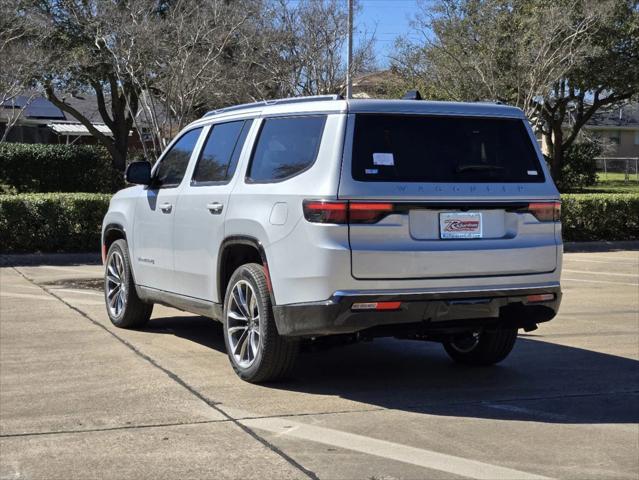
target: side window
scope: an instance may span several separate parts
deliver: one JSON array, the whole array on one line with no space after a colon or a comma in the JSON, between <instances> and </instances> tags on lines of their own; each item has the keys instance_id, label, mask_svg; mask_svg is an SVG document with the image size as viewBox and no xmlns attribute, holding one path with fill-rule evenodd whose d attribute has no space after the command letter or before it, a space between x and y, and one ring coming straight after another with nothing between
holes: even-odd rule
<instances>
[{"instance_id":1,"label":"side window","mask_svg":"<svg viewBox=\"0 0 639 480\"><path fill-rule=\"evenodd\" d=\"M203 185L213 183L226 182L232 178L243 145L253 120L243 121L238 121L214 125L210 131L195 168L191 183L193 185Z\"/></svg>"},{"instance_id":2,"label":"side window","mask_svg":"<svg viewBox=\"0 0 639 480\"><path fill-rule=\"evenodd\" d=\"M293 117L267 118L263 124L252 157L247 178L249 182L269 182L287 179L298 174L313 164L317 156L326 120L326 116L309 116L305 117Z\"/></svg>"},{"instance_id":3,"label":"side window","mask_svg":"<svg viewBox=\"0 0 639 480\"><path fill-rule=\"evenodd\" d=\"M163 157L155 173L156 180L159 186L163 188L177 187L181 182L183 178L191 156L201 132L203 128L196 128L185 133L171 148Z\"/></svg>"}]
</instances>

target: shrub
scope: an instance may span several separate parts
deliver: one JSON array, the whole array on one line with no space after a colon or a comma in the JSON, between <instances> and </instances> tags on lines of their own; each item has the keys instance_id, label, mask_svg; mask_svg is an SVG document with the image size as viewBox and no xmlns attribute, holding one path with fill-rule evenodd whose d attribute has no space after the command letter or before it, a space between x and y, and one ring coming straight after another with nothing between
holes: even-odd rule
<instances>
[{"instance_id":1,"label":"shrub","mask_svg":"<svg viewBox=\"0 0 639 480\"><path fill-rule=\"evenodd\" d=\"M562 228L564 241L625 240L639 240L639 194L563 194L562 199Z\"/></svg>"},{"instance_id":2,"label":"shrub","mask_svg":"<svg viewBox=\"0 0 639 480\"><path fill-rule=\"evenodd\" d=\"M597 180L597 171L595 158L601 154L602 150L600 145L594 142L574 144L565 152L560 178L555 181L560 191L565 192L578 191L588 186L594 185Z\"/></svg>"},{"instance_id":3,"label":"shrub","mask_svg":"<svg viewBox=\"0 0 639 480\"><path fill-rule=\"evenodd\" d=\"M108 208L110 195L106 194L72 193L47 193L39 194L0 195L0 252L33 252L37 251L48 252L66 251L71 252L96 251L100 250L100 237L102 220Z\"/></svg>"},{"instance_id":4,"label":"shrub","mask_svg":"<svg viewBox=\"0 0 639 480\"><path fill-rule=\"evenodd\" d=\"M46 193L39 194L0 195L0 252L5 253L33 252L37 251L48 252L65 251L69 252L98 251L100 247L101 222L109 206L110 195L81 193ZM562 198L563 237L565 241L618 240L639 240L639 194L564 194Z\"/></svg>"},{"instance_id":5,"label":"shrub","mask_svg":"<svg viewBox=\"0 0 639 480\"><path fill-rule=\"evenodd\" d=\"M124 186L123 174L113 168L110 157L104 148L98 146L0 143L0 182L3 186L4 193L10 193L12 188L19 193L38 192L76 192L113 193Z\"/></svg>"}]
</instances>

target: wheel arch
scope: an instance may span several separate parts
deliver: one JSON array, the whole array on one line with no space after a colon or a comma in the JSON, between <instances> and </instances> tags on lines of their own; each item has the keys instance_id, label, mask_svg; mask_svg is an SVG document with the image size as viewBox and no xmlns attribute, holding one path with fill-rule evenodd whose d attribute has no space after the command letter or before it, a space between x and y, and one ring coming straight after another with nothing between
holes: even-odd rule
<instances>
[{"instance_id":1,"label":"wheel arch","mask_svg":"<svg viewBox=\"0 0 639 480\"><path fill-rule=\"evenodd\" d=\"M272 285L268 268L268 263L265 250L262 244L257 238L243 235L234 235L226 238L221 244L218 256L217 275L217 286L219 302L223 304L229 280L236 268L246 263L259 263L263 265L271 298L272 305L275 305L275 300Z\"/></svg>"},{"instance_id":2,"label":"wheel arch","mask_svg":"<svg viewBox=\"0 0 639 480\"><path fill-rule=\"evenodd\" d=\"M112 243L119 239L123 239L128 242L125 228L121 224L117 223L109 223L103 228L102 239L102 258L103 264L106 260L106 255Z\"/></svg>"},{"instance_id":3,"label":"wheel arch","mask_svg":"<svg viewBox=\"0 0 639 480\"><path fill-rule=\"evenodd\" d=\"M132 278L137 289L135 269L133 260L131 256L131 250L125 227L121 224L116 222L110 222L104 226L102 236L102 262L105 264L108 251L111 245L116 241L120 239L125 240L127 243L128 254ZM139 291L137 295L141 295Z\"/></svg>"}]
</instances>

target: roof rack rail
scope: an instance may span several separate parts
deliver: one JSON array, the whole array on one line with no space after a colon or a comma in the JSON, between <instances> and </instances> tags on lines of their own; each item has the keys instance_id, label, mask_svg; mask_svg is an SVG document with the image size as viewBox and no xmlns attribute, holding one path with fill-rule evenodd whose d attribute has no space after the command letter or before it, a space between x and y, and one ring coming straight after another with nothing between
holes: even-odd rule
<instances>
[{"instance_id":1,"label":"roof rack rail","mask_svg":"<svg viewBox=\"0 0 639 480\"><path fill-rule=\"evenodd\" d=\"M232 106L218 109L207 112L203 117L206 117L222 113L266 106L299 103L318 101L328 101L341 100L344 98L340 95L335 94L333 95L321 95L315 96L293 97L281 99L266 100Z\"/></svg>"}]
</instances>

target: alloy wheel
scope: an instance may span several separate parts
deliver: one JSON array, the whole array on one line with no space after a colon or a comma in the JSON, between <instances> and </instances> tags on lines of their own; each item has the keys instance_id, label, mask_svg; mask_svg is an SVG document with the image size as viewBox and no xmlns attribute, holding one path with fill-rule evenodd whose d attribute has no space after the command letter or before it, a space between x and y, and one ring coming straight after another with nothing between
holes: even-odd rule
<instances>
[{"instance_id":1,"label":"alloy wheel","mask_svg":"<svg viewBox=\"0 0 639 480\"><path fill-rule=\"evenodd\" d=\"M106 285L107 303L110 314L114 317L119 317L123 311L126 305L126 296L125 271L124 260L120 252L114 251L110 257L107 266Z\"/></svg>"},{"instance_id":2,"label":"alloy wheel","mask_svg":"<svg viewBox=\"0 0 639 480\"><path fill-rule=\"evenodd\" d=\"M243 368L247 368L253 364L261 348L260 317L257 297L253 288L250 283L244 280L239 280L232 288L227 307L226 332L231 352L236 363Z\"/></svg>"},{"instance_id":3,"label":"alloy wheel","mask_svg":"<svg viewBox=\"0 0 639 480\"><path fill-rule=\"evenodd\" d=\"M474 332L455 337L450 344L452 348L461 353L468 353L472 351L478 345L480 338L480 332Z\"/></svg>"}]
</instances>

